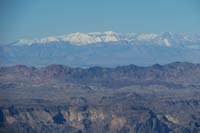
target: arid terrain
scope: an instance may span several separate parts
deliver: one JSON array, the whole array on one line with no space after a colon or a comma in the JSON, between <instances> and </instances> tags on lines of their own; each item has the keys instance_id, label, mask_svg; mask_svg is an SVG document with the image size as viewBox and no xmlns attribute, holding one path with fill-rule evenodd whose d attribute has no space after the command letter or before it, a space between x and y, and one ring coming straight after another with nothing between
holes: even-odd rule
<instances>
[{"instance_id":1,"label":"arid terrain","mask_svg":"<svg viewBox=\"0 0 200 133\"><path fill-rule=\"evenodd\" d=\"M98 67L84 68L73 68L61 65L52 65L44 67L29 67L21 65L0 68L0 132L5 133L9 132L11 133L18 132L23 133L48 132L93 133L182 133L196 133L200 132L200 64L196 64L176 62L171 64L161 65L157 64L149 67L141 67L133 65L110 68Z\"/></svg>"}]
</instances>

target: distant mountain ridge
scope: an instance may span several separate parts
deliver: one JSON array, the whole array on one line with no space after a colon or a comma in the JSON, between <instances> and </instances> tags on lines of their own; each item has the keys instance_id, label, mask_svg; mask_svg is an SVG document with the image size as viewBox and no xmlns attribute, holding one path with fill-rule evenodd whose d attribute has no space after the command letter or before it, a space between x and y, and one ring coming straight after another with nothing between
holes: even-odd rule
<instances>
[{"instance_id":1,"label":"distant mountain ridge","mask_svg":"<svg viewBox=\"0 0 200 133\"><path fill-rule=\"evenodd\" d=\"M24 45L43 44L48 44L58 42L68 42L74 45L80 46L93 44L98 43L120 42L126 42L130 44L134 44L147 42L151 44L158 45L170 46L173 45L183 45L188 43L190 45L195 45L200 44L199 34L194 35L182 34L181 34L169 32L164 32L160 34L149 34L141 33L143 34L127 33L128 34L117 33L112 31L108 31L106 32L98 32L82 33L78 32L65 35L57 36L50 36L45 38L35 39L21 39L13 43L15 45Z\"/></svg>"},{"instance_id":2,"label":"distant mountain ridge","mask_svg":"<svg viewBox=\"0 0 200 133\"><path fill-rule=\"evenodd\" d=\"M170 84L171 85L175 84L188 85L200 85L200 64L184 63L178 62L174 62L176 63L171 63L166 65L162 65L156 64L152 66L146 67L141 67L134 65L123 66L112 68L97 67L85 68L86 69L80 68L73 68L61 65L52 65L40 68L28 67L23 65L19 65L11 67L0 67L0 81L18 82L18 81L45 83L52 83L56 82L63 83L69 83L82 84L98 86L104 86L114 88L112 87L117 87L133 85L138 84L142 85L149 84L162 84L166 85Z\"/></svg>"},{"instance_id":3,"label":"distant mountain ridge","mask_svg":"<svg viewBox=\"0 0 200 133\"><path fill-rule=\"evenodd\" d=\"M10 66L20 64L31 66L44 66L52 64L59 64L68 65L74 67L90 67L94 66L115 67L115 66L133 64L145 66L152 65L157 63L161 64L165 64L178 61L185 62L200 63L200 35L198 34L191 35L166 32L159 34L123 34L109 31L111 32L76 33L74 33L67 35L59 36L55 36L39 39L23 39L7 45L0 45L0 66Z\"/></svg>"}]
</instances>

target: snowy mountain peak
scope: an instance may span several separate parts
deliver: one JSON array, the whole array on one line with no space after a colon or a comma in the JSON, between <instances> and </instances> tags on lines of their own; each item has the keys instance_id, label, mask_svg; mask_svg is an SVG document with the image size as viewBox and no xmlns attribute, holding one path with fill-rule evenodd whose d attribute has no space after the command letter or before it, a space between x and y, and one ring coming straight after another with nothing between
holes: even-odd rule
<instances>
[{"instance_id":1,"label":"snowy mountain peak","mask_svg":"<svg viewBox=\"0 0 200 133\"><path fill-rule=\"evenodd\" d=\"M137 37L138 40L150 40L154 39L159 35L155 34L139 34Z\"/></svg>"},{"instance_id":2,"label":"snowy mountain peak","mask_svg":"<svg viewBox=\"0 0 200 133\"><path fill-rule=\"evenodd\" d=\"M68 35L58 36L52 36L44 38L38 39L21 39L17 41L18 42L14 44L17 45L30 45L38 43L43 44L47 44L53 42L63 41L70 42L72 44L80 46L81 45L85 45L97 43L104 42L113 42L120 41L120 39L118 33L110 31L106 32L100 32L82 33L78 32L69 34Z\"/></svg>"},{"instance_id":3,"label":"snowy mountain peak","mask_svg":"<svg viewBox=\"0 0 200 133\"><path fill-rule=\"evenodd\" d=\"M194 36L183 34L177 34L170 32L164 32L160 34L135 34L131 33L125 34L117 33L112 31L109 31L105 32L96 32L84 33L78 32L60 36L50 36L45 38L37 39L21 39L17 41L14 45L23 45L42 44L50 44L56 42L68 42L74 45L79 46L89 45L99 43L119 42L120 42L124 41L129 43L130 44L144 44L163 45L169 47L173 45L177 45L188 44L195 45L200 44L200 40L198 35Z\"/></svg>"},{"instance_id":4,"label":"snowy mountain peak","mask_svg":"<svg viewBox=\"0 0 200 133\"><path fill-rule=\"evenodd\" d=\"M83 33L78 32L76 33L72 33L68 35L63 36L62 35L61 40L66 41L68 41L73 44L78 45L84 45L97 43L104 42L112 42L119 41L118 34L114 32L99 32Z\"/></svg>"}]
</instances>

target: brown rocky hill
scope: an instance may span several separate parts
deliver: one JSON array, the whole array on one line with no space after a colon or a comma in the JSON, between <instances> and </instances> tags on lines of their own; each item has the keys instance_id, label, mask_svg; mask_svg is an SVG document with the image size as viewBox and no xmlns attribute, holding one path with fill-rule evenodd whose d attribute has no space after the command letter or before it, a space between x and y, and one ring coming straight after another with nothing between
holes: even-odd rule
<instances>
[{"instance_id":1,"label":"brown rocky hill","mask_svg":"<svg viewBox=\"0 0 200 133\"><path fill-rule=\"evenodd\" d=\"M29 82L42 83L57 82L82 84L91 85L104 86L113 88L114 87L120 87L132 85L137 84L171 84L194 85L200 85L200 64L184 63L178 62L174 62L174 63L163 65L156 64L152 66L146 67L142 67L133 65L125 66L121 66L113 68L96 67L86 68L85 69L81 68L73 68L61 65L50 65L46 67L37 68L33 67L29 67L21 65L18 65L10 67L0 67L0 81L24 81Z\"/></svg>"}]
</instances>

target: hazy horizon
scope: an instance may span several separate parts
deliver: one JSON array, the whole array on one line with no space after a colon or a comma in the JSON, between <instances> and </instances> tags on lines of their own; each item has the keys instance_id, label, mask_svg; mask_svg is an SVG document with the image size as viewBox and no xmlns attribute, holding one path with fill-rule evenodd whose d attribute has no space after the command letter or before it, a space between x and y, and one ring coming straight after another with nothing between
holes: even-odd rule
<instances>
[{"instance_id":1,"label":"hazy horizon","mask_svg":"<svg viewBox=\"0 0 200 133\"><path fill-rule=\"evenodd\" d=\"M30 0L21 0L17 1L7 0L0 0L0 15L1 19L0 26L1 29L0 34L0 44L6 44L22 38L40 38L53 35L61 35L76 32L94 32L113 31L123 33L133 32L136 33L159 33L164 32L187 33L187 34L198 33L200 30L199 22L200 23L199 9L200 1L196 0L170 0L166 1L162 0L147 1L141 0L130 0L120 1L112 0L108 1L104 0L99 1L95 0L75 1L77 0L60 0L56 1L50 0L45 0L41 1L37 0L32 1Z\"/></svg>"}]
</instances>

